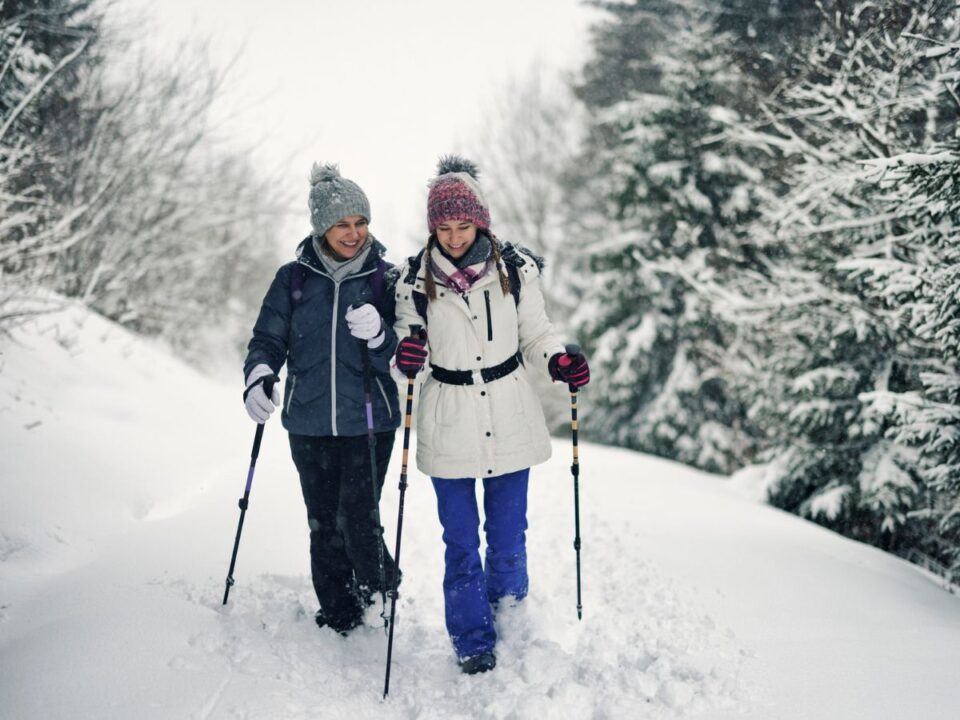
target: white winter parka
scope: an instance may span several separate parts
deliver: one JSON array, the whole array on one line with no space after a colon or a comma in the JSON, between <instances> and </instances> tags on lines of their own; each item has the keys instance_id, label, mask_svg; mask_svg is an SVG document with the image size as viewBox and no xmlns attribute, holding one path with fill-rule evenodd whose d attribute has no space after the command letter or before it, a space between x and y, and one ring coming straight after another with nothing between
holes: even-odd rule
<instances>
[{"instance_id":1,"label":"white winter parka","mask_svg":"<svg viewBox=\"0 0 960 720\"><path fill-rule=\"evenodd\" d=\"M422 381L417 416L417 468L435 478L477 478L492 477L526 468L548 460L552 450L541 405L527 377L527 372L548 372L548 358L565 350L545 313L538 265L529 254L508 245L504 249L504 263L508 255L517 268L521 286L518 304L511 293L503 294L495 267L475 283L465 298L436 282L437 298L427 303L428 364L417 378ZM399 338L410 334L410 324L425 324L416 309L412 291L425 293L426 253L401 265L396 286L396 332ZM509 375L485 384L480 382L470 385L441 384L430 372L430 364L449 370L475 371L496 366L512 356L521 349L525 363ZM420 266L414 275L409 269Z\"/></svg>"}]
</instances>

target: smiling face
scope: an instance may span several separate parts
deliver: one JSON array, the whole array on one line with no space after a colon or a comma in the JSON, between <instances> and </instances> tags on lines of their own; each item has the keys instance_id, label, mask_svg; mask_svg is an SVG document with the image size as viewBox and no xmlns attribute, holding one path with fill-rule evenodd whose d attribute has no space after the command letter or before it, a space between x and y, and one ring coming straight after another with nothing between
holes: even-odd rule
<instances>
[{"instance_id":1,"label":"smiling face","mask_svg":"<svg viewBox=\"0 0 960 720\"><path fill-rule=\"evenodd\" d=\"M362 215L353 215L340 220L327 230L324 237L330 249L337 255L345 259L349 259L355 256L363 247L368 236L368 222Z\"/></svg>"},{"instance_id":2,"label":"smiling face","mask_svg":"<svg viewBox=\"0 0 960 720\"><path fill-rule=\"evenodd\" d=\"M439 224L436 228L437 239L446 254L455 259L459 259L465 255L475 241L477 233L477 226L471 222L463 220L452 220Z\"/></svg>"}]
</instances>

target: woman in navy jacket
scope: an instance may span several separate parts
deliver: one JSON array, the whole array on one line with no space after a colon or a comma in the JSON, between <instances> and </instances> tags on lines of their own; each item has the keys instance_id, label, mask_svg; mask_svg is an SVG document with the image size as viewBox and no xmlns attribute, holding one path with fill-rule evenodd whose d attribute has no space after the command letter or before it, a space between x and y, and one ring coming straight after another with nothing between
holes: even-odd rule
<instances>
[{"instance_id":1,"label":"woman in navy jacket","mask_svg":"<svg viewBox=\"0 0 960 720\"><path fill-rule=\"evenodd\" d=\"M299 475L309 523L312 579L321 608L315 617L319 626L327 625L344 635L362 622L364 608L381 588L382 576L389 582L394 566L383 542L376 509L400 417L396 385L389 375L389 364L397 343L393 325L392 293L385 290L384 247L369 233L370 205L360 186L341 176L335 165L313 166L309 203L313 233L298 245L295 261L281 266L264 299L244 364L247 412L255 422L264 423L281 401L277 389L267 398L262 381L288 366L281 419L289 435L292 456ZM369 359L372 414L376 443L377 475L372 482L364 385L364 346Z\"/></svg>"}]
</instances>

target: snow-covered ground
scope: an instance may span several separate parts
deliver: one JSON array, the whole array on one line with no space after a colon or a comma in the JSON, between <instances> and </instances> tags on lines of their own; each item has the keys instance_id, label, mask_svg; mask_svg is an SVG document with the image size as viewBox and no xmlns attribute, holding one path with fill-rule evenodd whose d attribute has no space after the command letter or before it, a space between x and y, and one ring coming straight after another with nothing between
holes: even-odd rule
<instances>
[{"instance_id":1,"label":"snow-covered ground","mask_svg":"<svg viewBox=\"0 0 960 720\"><path fill-rule=\"evenodd\" d=\"M276 419L267 424L229 605L220 605L254 430L242 409L236 384L206 380L162 350L77 307L32 322L0 344L0 717L13 719L104 718L671 718L956 718L960 707L960 600L900 560L739 496L726 480L638 454L586 444L582 446L583 621L577 621L569 444L559 438L552 462L535 469L531 482L529 548L531 596L499 616L498 668L473 678L459 673L442 627L442 549L429 480L414 471L407 491L402 561L405 572L398 612L390 697L382 696L386 638L373 609L369 625L344 638L312 624L315 602L308 576L306 520L284 434ZM394 458L382 507L391 547L395 532L399 457Z\"/></svg>"}]
</instances>

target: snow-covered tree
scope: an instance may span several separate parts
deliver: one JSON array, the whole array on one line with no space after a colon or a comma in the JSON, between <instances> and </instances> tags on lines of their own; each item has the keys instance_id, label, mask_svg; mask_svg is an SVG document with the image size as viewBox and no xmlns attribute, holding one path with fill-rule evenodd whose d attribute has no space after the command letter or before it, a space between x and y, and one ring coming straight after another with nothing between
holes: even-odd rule
<instances>
[{"instance_id":1,"label":"snow-covered tree","mask_svg":"<svg viewBox=\"0 0 960 720\"><path fill-rule=\"evenodd\" d=\"M77 146L67 152L73 204L94 206L97 212L81 224L82 239L58 250L52 284L137 331L166 337L177 346L186 346L201 332L217 326L238 298L248 306L260 300L254 296L275 263L271 239L277 216L273 179L262 173L243 154L226 149L211 126L211 106L219 95L224 73L213 69L202 48L184 48L174 63L158 66L146 58L124 73L107 76L97 73L88 78L85 96L86 123Z\"/></svg>"},{"instance_id":2,"label":"snow-covered tree","mask_svg":"<svg viewBox=\"0 0 960 720\"><path fill-rule=\"evenodd\" d=\"M948 4L930 0L922 2L820 2L823 19L819 33L801 52L801 73L782 85L768 107L769 134L759 133L751 139L770 152L781 153L790 164L785 179L787 191L766 207L752 234L759 247L776 248L765 272L744 275L726 288L737 288L726 315L737 324L745 350L741 355L750 371L739 387L756 425L766 430L773 477L771 501L855 537L899 551L916 544L924 529L911 521L925 496L917 472L917 448L898 431L904 401L911 399L929 359L915 340L914 326L902 322L907 287L875 272L877 259L896 260L916 228L891 206L903 189L883 182L891 157L922 151L955 131L956 106L950 108L950 91L919 39L926 35L955 43L956 23Z\"/></svg>"},{"instance_id":3,"label":"snow-covered tree","mask_svg":"<svg viewBox=\"0 0 960 720\"><path fill-rule=\"evenodd\" d=\"M742 463L750 444L741 428L743 411L730 392L721 367L732 332L694 286L703 276L725 271L743 243L739 230L754 215L762 178L746 154L724 141L725 126L737 119L735 107L742 77L734 71L725 50L731 38L715 31L717 16L692 4L670 3L670 12L650 25L647 5L634 2L631 16L617 18L617 35L635 31L646 38L655 26L660 32L640 65L658 69L640 74L638 83L616 103L593 108L594 123L579 171L590 176L588 181L575 183L571 202L591 270L593 291L582 301L575 317L591 354L596 380L586 401L591 437L648 451L715 471L729 471ZM603 93L580 91L585 101ZM639 43L623 42L623 46L634 50Z\"/></svg>"},{"instance_id":4,"label":"snow-covered tree","mask_svg":"<svg viewBox=\"0 0 960 720\"><path fill-rule=\"evenodd\" d=\"M661 3L599 2L614 18L596 31L597 49L578 92L591 115L584 150L572 171L568 206L591 263L593 287L580 299L576 317L596 368L585 425L595 437L714 469L731 469L757 452L767 463L771 502L849 535L903 553L915 547L956 564L958 463L956 172L958 16L954 5L943 0L822 0L805 4L764 0L678 1ZM622 85L604 81L607 70L626 73Z\"/></svg>"},{"instance_id":5,"label":"snow-covered tree","mask_svg":"<svg viewBox=\"0 0 960 720\"><path fill-rule=\"evenodd\" d=\"M895 310L899 331L911 347L913 384L907 393L883 393L879 399L891 407L897 422L887 435L916 450L917 473L920 479L919 498L910 515L920 537L918 548L943 563L960 577L960 241L960 147L955 124L960 102L950 89L960 65L960 49L953 38L937 40L921 36L921 47L927 46L925 57L936 62L936 81L945 81L948 102L943 115L955 117L944 128L953 136L930 145L921 152L907 152L870 163L883 174L879 184L886 190L887 212L897 229L885 242L842 264L861 279L874 302Z\"/></svg>"},{"instance_id":6,"label":"snow-covered tree","mask_svg":"<svg viewBox=\"0 0 960 720\"><path fill-rule=\"evenodd\" d=\"M910 197L903 208L910 216L912 237L907 244L915 271L905 278L909 288L903 317L924 347L927 367L920 372L922 387L917 405L908 404L897 434L898 439L920 450L920 476L924 486L924 506L916 511L918 521L929 519L934 523L933 532L925 534L921 549L948 565L955 578L960 578L960 230L960 142L955 136L942 145L931 147L929 153L904 158L903 180ZM954 45L945 65L953 76L960 68L959 49ZM960 102L954 110L960 113Z\"/></svg>"},{"instance_id":7,"label":"snow-covered tree","mask_svg":"<svg viewBox=\"0 0 960 720\"><path fill-rule=\"evenodd\" d=\"M122 38L104 30L104 19L90 10L90 3L73 0L38 0L34 2L0 3L0 272L4 276L0 328L22 312L9 301L38 284L79 300L135 330L165 337L182 350L203 341L242 315L247 323L276 261L271 240L279 203L272 178L256 168L244 152L223 143L211 123L211 108L221 93L225 74L214 69L203 48L186 44L173 62L158 63L145 56L134 62L120 51Z\"/></svg>"},{"instance_id":8,"label":"snow-covered tree","mask_svg":"<svg viewBox=\"0 0 960 720\"><path fill-rule=\"evenodd\" d=\"M77 101L75 86L85 68L96 62L97 16L90 11L91 2L74 0L34 0L27 2L0 2L0 274L4 279L0 302L14 298L21 288L38 280L44 265L34 261L29 254L54 242L63 229L62 222L69 211L61 201L66 183L59 171L59 158L50 153L44 140L51 134L64 129L61 119L75 114ZM16 315L17 310L0 310L0 322Z\"/></svg>"}]
</instances>

